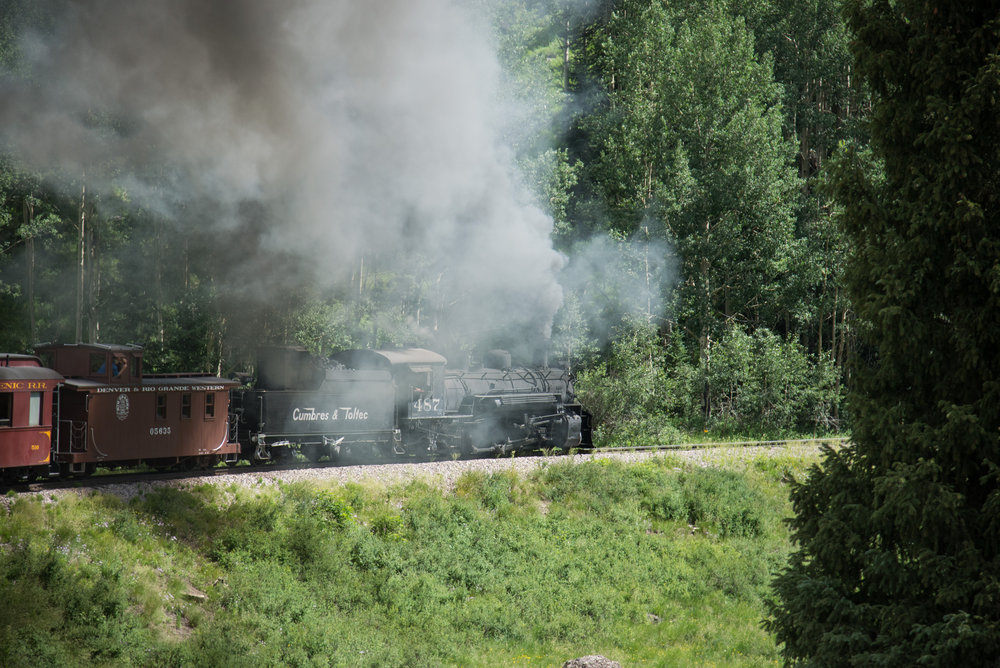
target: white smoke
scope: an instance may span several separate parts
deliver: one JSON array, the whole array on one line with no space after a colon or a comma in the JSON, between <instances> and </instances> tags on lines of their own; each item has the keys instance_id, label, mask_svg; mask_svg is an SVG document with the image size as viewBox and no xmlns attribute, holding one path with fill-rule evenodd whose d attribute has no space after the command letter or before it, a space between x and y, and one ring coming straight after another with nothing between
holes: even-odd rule
<instances>
[{"instance_id":1,"label":"white smoke","mask_svg":"<svg viewBox=\"0 0 1000 668\"><path fill-rule=\"evenodd\" d=\"M670 244L661 238L650 236L648 222L629 238L599 235L577 243L571 251L569 262L560 275L563 284L572 287L580 308L589 322L591 333L602 347L615 336L615 328L626 322L644 322L657 326L663 325L665 297L676 282L679 261Z\"/></svg>"},{"instance_id":2,"label":"white smoke","mask_svg":"<svg viewBox=\"0 0 1000 668\"><path fill-rule=\"evenodd\" d=\"M504 121L499 67L484 23L466 8L448 0L281 0L50 0L49 9L56 21L48 32L31 34L21 47L30 77L0 80L0 133L25 159L95 181L112 172L134 200L169 217L198 215L200 224L245 234L247 204L257 210L254 251L289 258L309 280L337 282L361 254L377 252L389 256L407 251L426 257L443 275L444 302L454 303L482 328L504 321L546 332L563 296L555 277L564 262L550 242L551 220L530 203L518 180L500 129ZM252 253L245 276L254 276L253 289L265 290L268 272L255 271Z\"/></svg>"}]
</instances>

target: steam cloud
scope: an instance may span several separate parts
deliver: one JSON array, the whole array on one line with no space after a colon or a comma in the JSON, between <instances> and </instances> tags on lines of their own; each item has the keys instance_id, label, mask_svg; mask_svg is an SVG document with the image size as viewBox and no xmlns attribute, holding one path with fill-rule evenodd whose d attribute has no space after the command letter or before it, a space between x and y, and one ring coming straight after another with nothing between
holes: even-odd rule
<instances>
[{"instance_id":1,"label":"steam cloud","mask_svg":"<svg viewBox=\"0 0 1000 668\"><path fill-rule=\"evenodd\" d=\"M464 313L482 329L504 321L545 333L563 297L556 276L564 260L550 245L551 220L532 205L520 186L502 138L505 110L501 101L499 67L484 26L467 8L448 0L281 0L48 0L60 22L44 33L31 34L21 48L31 77L1 80L3 139L26 159L94 180L102 165L124 163L131 198L171 219L182 207L202 223L246 236L248 203L261 220L240 283L264 296L270 276L255 268L255 261L271 253L295 259L294 265L313 269L299 279L338 281L361 253L411 251L425 256L441 279L442 300L466 305ZM106 113L117 120L114 133L92 119Z\"/></svg>"}]
</instances>

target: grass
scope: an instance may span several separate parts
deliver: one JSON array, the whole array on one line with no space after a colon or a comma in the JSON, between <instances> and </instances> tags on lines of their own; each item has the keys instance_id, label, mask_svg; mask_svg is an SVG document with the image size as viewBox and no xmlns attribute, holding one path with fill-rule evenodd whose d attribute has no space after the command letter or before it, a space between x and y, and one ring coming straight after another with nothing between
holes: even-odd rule
<instances>
[{"instance_id":1,"label":"grass","mask_svg":"<svg viewBox=\"0 0 1000 668\"><path fill-rule=\"evenodd\" d=\"M255 485L249 488L204 485L185 490L163 488L128 503L100 494L15 500L0 527L0 629L0 666L86 665L551 666L585 654L602 654L631 666L759 666L779 663L778 648L760 627L771 576L784 562L789 542L781 519L789 513L785 481L804 472L807 463L790 456L730 463L726 468L689 467L671 456L634 466L608 461L550 465L529 476L466 474L449 495L418 480L395 486Z\"/></svg>"}]
</instances>

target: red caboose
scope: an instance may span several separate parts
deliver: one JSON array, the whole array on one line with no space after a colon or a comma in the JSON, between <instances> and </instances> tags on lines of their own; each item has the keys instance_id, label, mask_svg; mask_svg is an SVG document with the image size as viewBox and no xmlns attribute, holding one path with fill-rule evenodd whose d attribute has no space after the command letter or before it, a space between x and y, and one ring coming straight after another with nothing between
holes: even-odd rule
<instances>
[{"instance_id":1,"label":"red caboose","mask_svg":"<svg viewBox=\"0 0 1000 668\"><path fill-rule=\"evenodd\" d=\"M228 423L229 391L237 382L205 374L144 375L142 369L142 347L131 345L81 344L39 346L38 353L66 378L59 392L58 438L52 456L63 474L88 474L99 465L111 467L144 463L157 468L211 466L221 461L235 461L239 451L238 443L230 442Z\"/></svg>"},{"instance_id":2,"label":"red caboose","mask_svg":"<svg viewBox=\"0 0 1000 668\"><path fill-rule=\"evenodd\" d=\"M47 474L49 469L52 431L52 411L54 390L62 380L61 376L53 370L43 367L39 357L14 354L0 354L0 474L7 483L32 479L37 476Z\"/></svg>"}]
</instances>

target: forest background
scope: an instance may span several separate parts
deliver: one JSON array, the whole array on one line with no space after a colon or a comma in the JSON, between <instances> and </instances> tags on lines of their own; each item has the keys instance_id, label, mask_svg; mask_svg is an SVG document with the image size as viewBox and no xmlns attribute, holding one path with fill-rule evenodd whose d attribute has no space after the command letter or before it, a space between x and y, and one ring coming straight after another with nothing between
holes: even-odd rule
<instances>
[{"instance_id":1,"label":"forest background","mask_svg":"<svg viewBox=\"0 0 1000 668\"><path fill-rule=\"evenodd\" d=\"M236 223L216 224L223 215L199 192L162 206L148 193L173 189L178 177L169 152L152 143L140 165L115 152L124 138L142 135L134 115L115 106L115 97L73 111L103 149L68 161L30 135L5 111L0 151L0 350L24 351L41 341L139 342L146 346L146 371L247 371L258 344L298 344L320 354L348 347L418 345L440 350L455 364L496 346L516 349L526 364L545 338L549 361L573 368L581 398L599 419L601 438L627 441L672 440L692 434L773 436L844 431L850 427L843 401L848 357L859 352L851 305L844 293L841 269L847 246L824 174L848 145L864 156L868 141L862 125L872 100L853 77L840 0L703 0L671 2L580 0L426 2L438 11L461 11L490 35L498 135L529 206L545 213L562 303L540 336L515 318L515 327L450 318L457 304L483 301L504 314L517 303L496 303L477 286L504 287L506 247L483 257L442 237L438 248L404 243L370 244L325 263L307 260L269 235L295 207L242 198ZM71 1L1 0L0 5L0 95L27 118L44 117L51 104L73 106L69 87L47 88L50 74L38 52L65 38L63 23L80 9ZM387 67L405 71L412 54L394 54ZM250 0L236 0L218 5L234 13L256 5ZM452 260L465 253L475 264ZM475 203L462 215L475 217Z\"/></svg>"}]
</instances>

